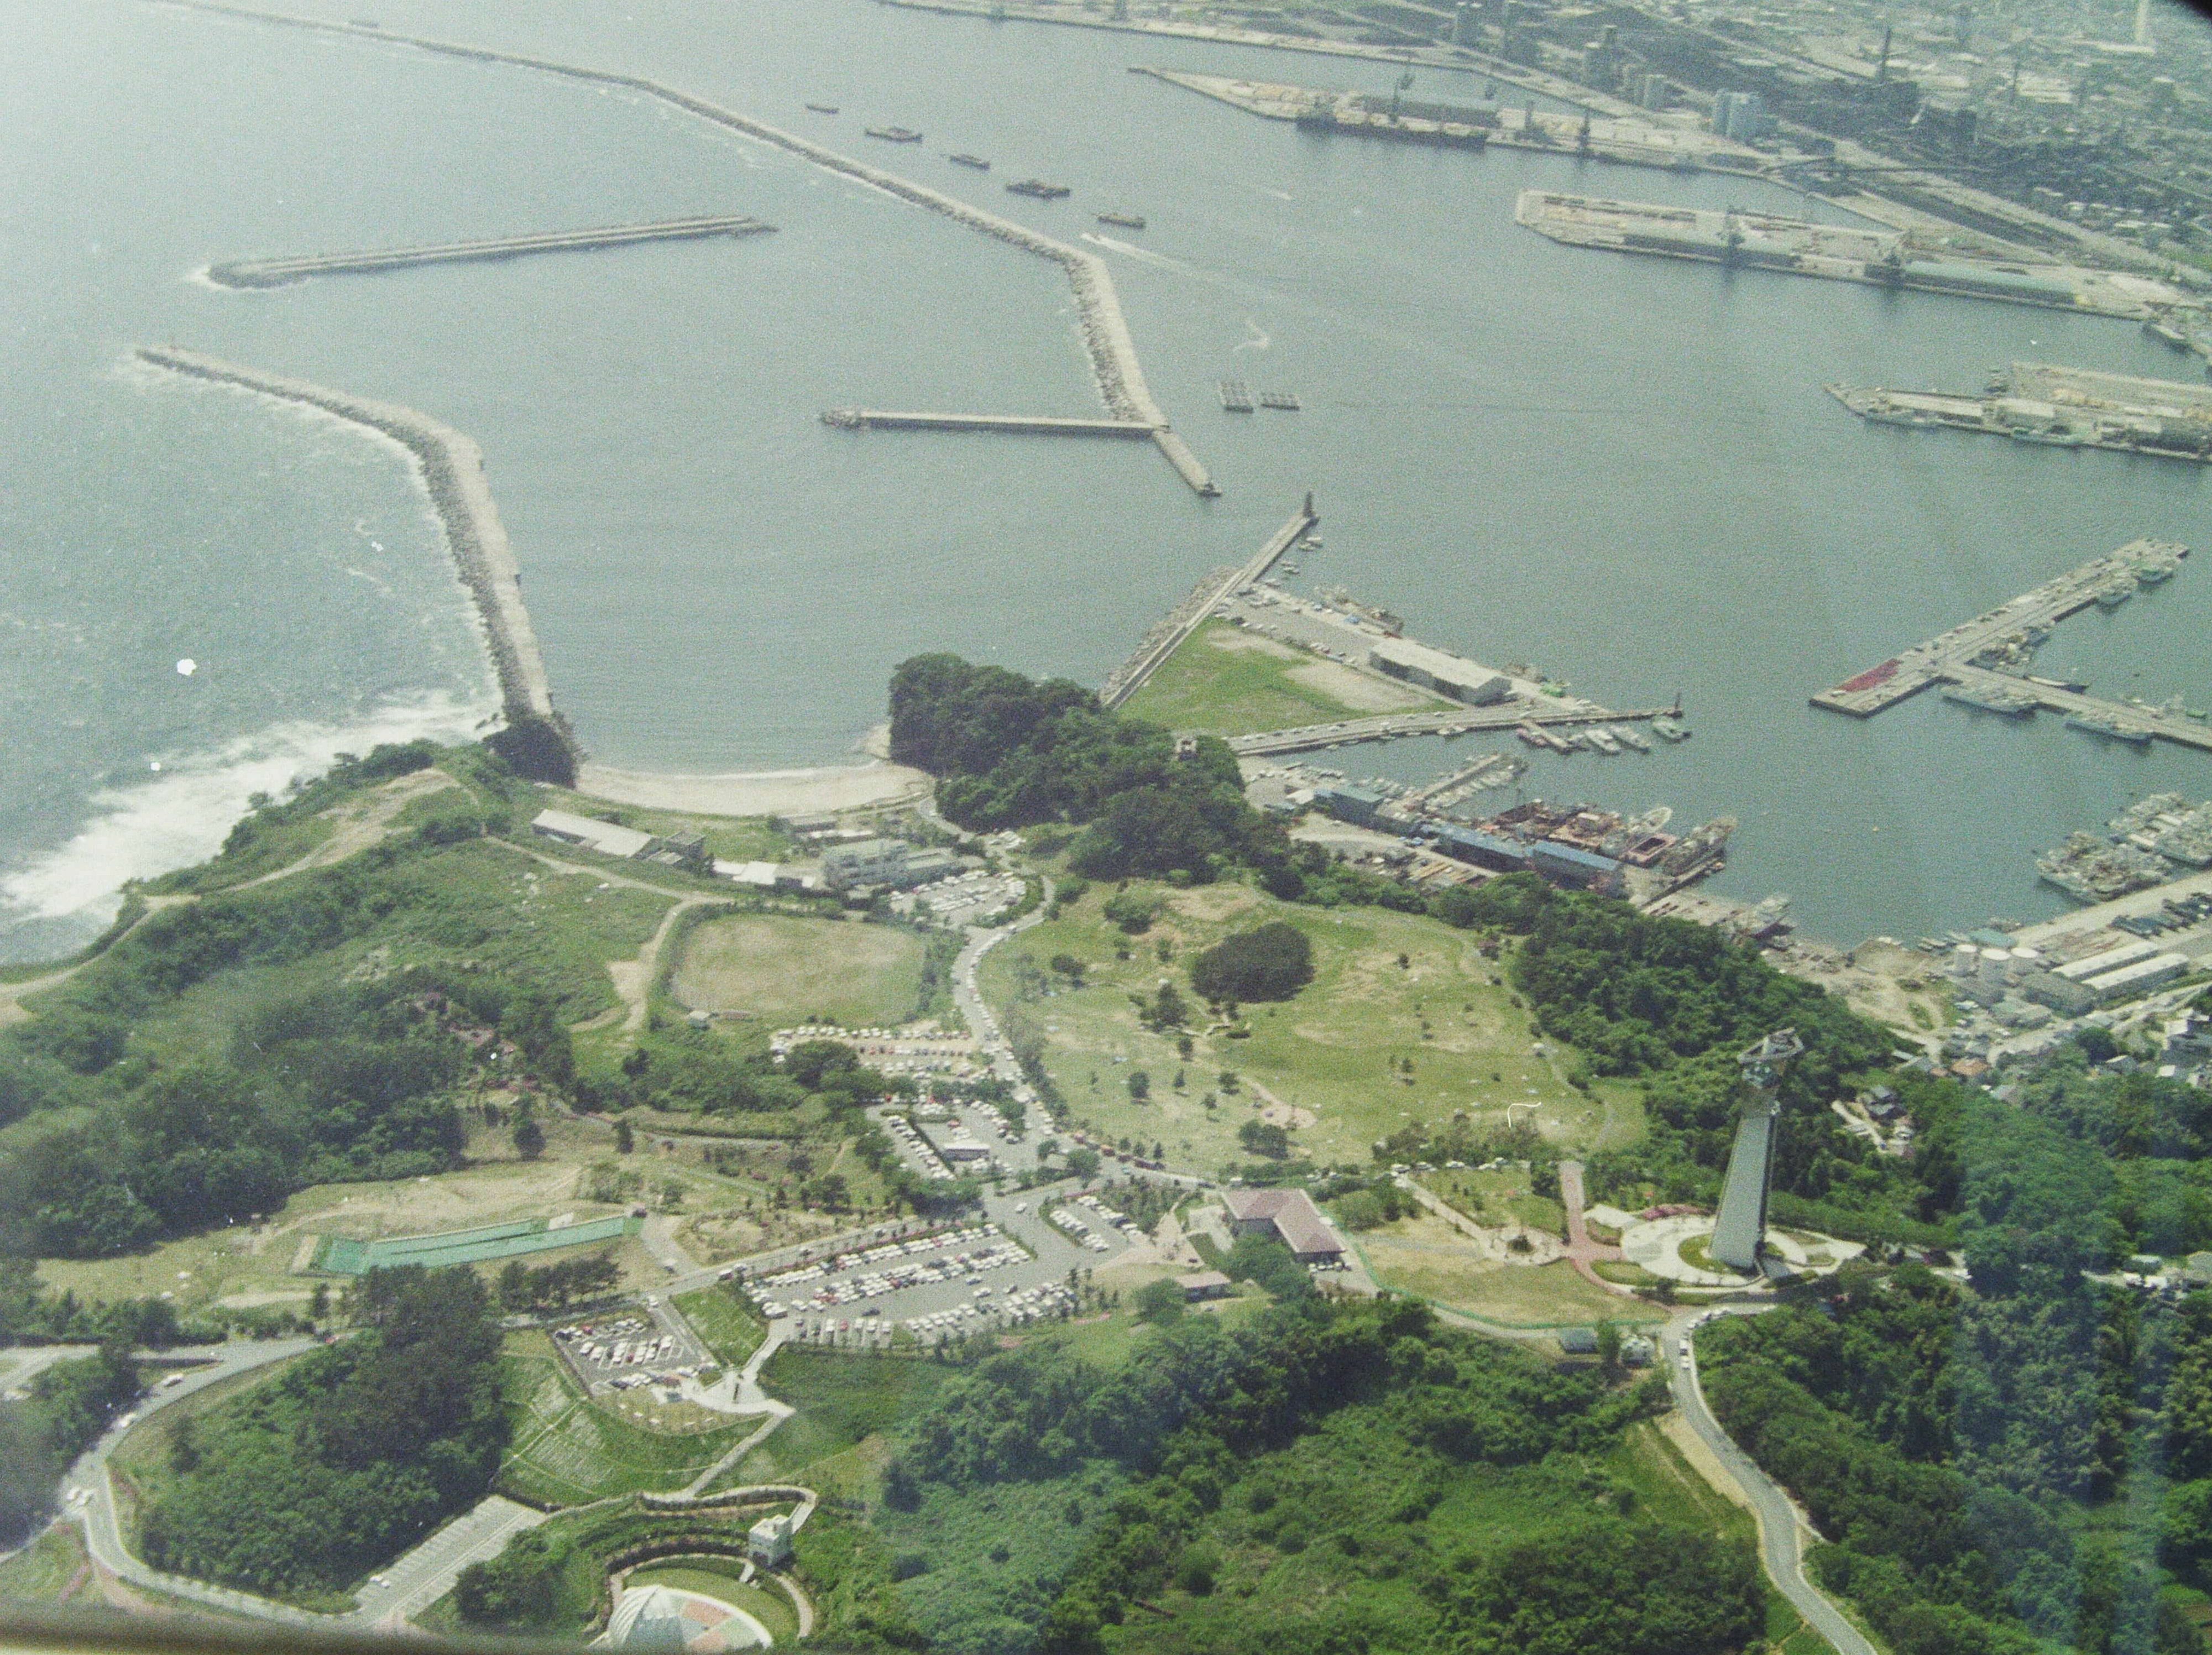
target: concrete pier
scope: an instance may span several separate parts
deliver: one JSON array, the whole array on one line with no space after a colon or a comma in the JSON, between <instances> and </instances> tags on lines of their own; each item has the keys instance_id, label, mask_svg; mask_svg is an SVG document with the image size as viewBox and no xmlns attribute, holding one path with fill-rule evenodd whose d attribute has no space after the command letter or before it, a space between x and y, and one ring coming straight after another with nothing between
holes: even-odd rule
<instances>
[{"instance_id":1,"label":"concrete pier","mask_svg":"<svg viewBox=\"0 0 2212 1655\"><path fill-rule=\"evenodd\" d=\"M1181 645L1234 593L1262 578L1290 548L1317 526L1320 520L1310 493L1299 510L1269 538L1250 561L1224 575L1211 593L1194 604L1186 604L1185 620L1153 642L1114 674L1099 693L1102 705L1116 708L1133 696Z\"/></svg>"},{"instance_id":2,"label":"concrete pier","mask_svg":"<svg viewBox=\"0 0 2212 1655\"><path fill-rule=\"evenodd\" d=\"M916 411L896 411L854 408L826 410L820 417L823 423L837 428L966 431L1146 439L1153 437L1156 428L1139 421L1077 419L1059 417Z\"/></svg>"},{"instance_id":3,"label":"concrete pier","mask_svg":"<svg viewBox=\"0 0 2212 1655\"><path fill-rule=\"evenodd\" d=\"M790 152L828 171L847 176L1061 266L1077 302L1079 326L1099 393L1111 419L1139 422L1164 434L1170 423L1148 390L1109 270L1099 257L900 176L671 86L646 77L373 27L262 10L211 0L169 0L185 9L389 45L402 45L439 55L530 69L574 80L636 91L719 125ZM1209 496L1218 492L1188 449L1162 437L1154 440L1196 493Z\"/></svg>"},{"instance_id":4,"label":"concrete pier","mask_svg":"<svg viewBox=\"0 0 2212 1655\"><path fill-rule=\"evenodd\" d=\"M2068 572L1810 698L1813 705L1868 719L1938 683L2108 724L2112 733L2140 741L2145 735L2212 752L2212 727L2172 709L2106 698L2027 673L2023 662L2039 636L2057 623L2095 604L2112 605L2132 597L2140 587L2169 578L2189 549L2177 544L2141 538Z\"/></svg>"},{"instance_id":5,"label":"concrete pier","mask_svg":"<svg viewBox=\"0 0 2212 1655\"><path fill-rule=\"evenodd\" d=\"M1412 736L1450 735L1476 731L1510 730L1525 724L1540 727L1644 722L1674 712L1671 706L1619 711L1585 703L1571 706L1533 706L1522 700L1486 707L1465 706L1433 712L1395 714L1227 738L1230 747L1238 757L1255 757L1312 751L1358 743Z\"/></svg>"},{"instance_id":6,"label":"concrete pier","mask_svg":"<svg viewBox=\"0 0 2212 1655\"><path fill-rule=\"evenodd\" d=\"M547 676L520 591L516 562L485 480L482 452L467 435L417 411L267 373L176 347L141 348L137 354L143 362L176 372L316 408L392 439L410 454L443 524L459 576L475 599L509 720L533 717L567 735L565 724L554 712Z\"/></svg>"},{"instance_id":7,"label":"concrete pier","mask_svg":"<svg viewBox=\"0 0 2212 1655\"><path fill-rule=\"evenodd\" d=\"M655 222L532 234L510 237L349 253L233 261L209 267L208 279L220 285L237 289L264 289L295 283L319 275L383 271L433 264L498 260L546 253L603 248L653 241L768 233L775 227L744 216L702 216Z\"/></svg>"}]
</instances>

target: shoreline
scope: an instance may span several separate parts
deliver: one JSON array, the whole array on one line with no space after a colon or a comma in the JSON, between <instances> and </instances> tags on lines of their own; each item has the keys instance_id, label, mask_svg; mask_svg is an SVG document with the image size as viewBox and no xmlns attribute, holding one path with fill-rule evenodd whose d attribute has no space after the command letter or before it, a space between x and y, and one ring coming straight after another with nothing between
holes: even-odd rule
<instances>
[{"instance_id":1,"label":"shoreline","mask_svg":"<svg viewBox=\"0 0 2212 1655\"><path fill-rule=\"evenodd\" d=\"M640 76L361 26L267 11L210 0L161 0L184 9L415 49L439 55L530 69L575 80L635 90L715 125L791 153L823 169L866 184L1060 266L1073 289L1079 321L1079 332L1091 362L1095 386L1110 417L1149 424L1157 446L1189 486L1202 497L1214 497L1219 491L1154 400L1144 375L1109 270L1102 258L965 202L672 86Z\"/></svg>"}]
</instances>

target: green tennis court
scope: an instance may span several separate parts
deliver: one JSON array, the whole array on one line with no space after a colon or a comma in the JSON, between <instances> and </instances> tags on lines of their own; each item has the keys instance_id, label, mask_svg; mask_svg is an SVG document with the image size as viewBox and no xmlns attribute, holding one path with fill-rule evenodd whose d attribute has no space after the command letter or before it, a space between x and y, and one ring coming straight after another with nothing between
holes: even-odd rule
<instances>
[{"instance_id":1,"label":"green tennis court","mask_svg":"<svg viewBox=\"0 0 2212 1655\"><path fill-rule=\"evenodd\" d=\"M414 1263L431 1268L476 1263L545 1250L616 1240L638 1232L643 1220L633 1215L619 1214L563 1225L547 1220L526 1220L458 1231L366 1241L345 1237L322 1237L308 1269L319 1273L356 1276L373 1269Z\"/></svg>"}]
</instances>

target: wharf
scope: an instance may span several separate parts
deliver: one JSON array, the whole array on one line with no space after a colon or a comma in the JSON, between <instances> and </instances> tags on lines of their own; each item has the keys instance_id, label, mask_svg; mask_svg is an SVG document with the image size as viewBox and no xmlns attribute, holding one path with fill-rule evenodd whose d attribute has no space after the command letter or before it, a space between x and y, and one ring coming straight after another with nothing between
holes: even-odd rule
<instances>
[{"instance_id":1,"label":"wharf","mask_svg":"<svg viewBox=\"0 0 2212 1655\"><path fill-rule=\"evenodd\" d=\"M2032 698L2038 707L2077 716L2109 720L2122 730L2136 730L2202 750L2212 751L2212 728L2166 710L2110 701L2043 679L1983 664L1982 656L2005 652L2016 659L2054 624L2096 603L2135 592L2147 572L2167 571L2189 549L2172 543L2139 539L2094 559L1810 698L1812 704L1859 718L1869 718L1939 682L1986 694Z\"/></svg>"},{"instance_id":2,"label":"wharf","mask_svg":"<svg viewBox=\"0 0 2212 1655\"><path fill-rule=\"evenodd\" d=\"M1560 244L1639 255L1677 259L1868 285L2048 307L2141 321L2158 310L2199 303L2166 283L2078 265L1961 258L1954 249L1923 245L1912 233L1832 225L1779 214L1624 201L1531 189L1522 192L1516 203L1516 222Z\"/></svg>"},{"instance_id":3,"label":"wharf","mask_svg":"<svg viewBox=\"0 0 2212 1655\"><path fill-rule=\"evenodd\" d=\"M1575 116L1507 106L1408 104L1366 94L1133 65L1133 70L1265 119L1295 123L1303 130L1478 151L1494 145L1679 171L1710 169L1752 173L1764 170L1768 160L1757 150L1722 137L1615 113Z\"/></svg>"},{"instance_id":4,"label":"wharf","mask_svg":"<svg viewBox=\"0 0 2212 1655\"><path fill-rule=\"evenodd\" d=\"M1277 562L1321 521L1310 491L1298 511L1273 533L1250 561L1223 575L1210 590L1201 592L1182 607L1181 621L1148 642L1111 676L1099 693L1101 704L1111 709L1130 698L1197 629L1237 592L1263 578Z\"/></svg>"},{"instance_id":5,"label":"wharf","mask_svg":"<svg viewBox=\"0 0 2212 1655\"><path fill-rule=\"evenodd\" d=\"M1228 745L1240 758L1319 750L1352 744L1414 736L1459 734L1480 730L1510 730L1523 725L1557 726L1644 722L1675 712L1672 707L1614 711L1587 703L1535 707L1522 700L1489 707L1462 706L1431 712L1395 714L1228 738Z\"/></svg>"},{"instance_id":6,"label":"wharf","mask_svg":"<svg viewBox=\"0 0 2212 1655\"><path fill-rule=\"evenodd\" d=\"M872 429L969 431L1144 439L1153 438L1158 428L1140 421L1109 420L921 411L896 411L855 408L829 410L820 416L823 423L848 429Z\"/></svg>"},{"instance_id":7,"label":"wharf","mask_svg":"<svg viewBox=\"0 0 2212 1655\"><path fill-rule=\"evenodd\" d=\"M1981 396L1832 385L1825 387L1845 409L1870 423L1920 429L1948 429L2002 436L2025 443L2067 448L2090 447L2212 464L2212 387L2018 362Z\"/></svg>"},{"instance_id":8,"label":"wharf","mask_svg":"<svg viewBox=\"0 0 2212 1655\"><path fill-rule=\"evenodd\" d=\"M359 252L234 261L210 266L207 277L216 284L235 289L268 289L321 275L391 271L433 264L498 260L545 253L593 249L657 241L755 234L774 231L772 225L745 216L698 216L676 220Z\"/></svg>"}]
</instances>

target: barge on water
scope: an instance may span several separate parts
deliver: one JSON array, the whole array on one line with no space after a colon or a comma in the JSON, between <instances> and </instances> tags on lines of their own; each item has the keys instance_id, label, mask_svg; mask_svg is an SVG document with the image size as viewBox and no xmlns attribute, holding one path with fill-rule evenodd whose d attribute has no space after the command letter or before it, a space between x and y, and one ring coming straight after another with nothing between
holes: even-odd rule
<instances>
[{"instance_id":1,"label":"barge on water","mask_svg":"<svg viewBox=\"0 0 2212 1655\"><path fill-rule=\"evenodd\" d=\"M1146 229L1147 222L1143 215L1119 212L1105 212L1097 215L1097 222L1137 230Z\"/></svg>"},{"instance_id":2,"label":"barge on water","mask_svg":"<svg viewBox=\"0 0 2212 1655\"><path fill-rule=\"evenodd\" d=\"M992 165L990 160L965 153L953 153L948 156L949 161L954 164L981 171L989 171Z\"/></svg>"},{"instance_id":3,"label":"barge on water","mask_svg":"<svg viewBox=\"0 0 2212 1655\"><path fill-rule=\"evenodd\" d=\"M1012 183L1005 186L1009 192L1042 200L1054 200L1063 198L1072 194L1072 187L1047 182L1040 179L1031 179Z\"/></svg>"},{"instance_id":4,"label":"barge on water","mask_svg":"<svg viewBox=\"0 0 2212 1655\"><path fill-rule=\"evenodd\" d=\"M895 143L919 143L924 136L921 131L897 125L882 127L868 127L864 129L866 136Z\"/></svg>"},{"instance_id":5,"label":"barge on water","mask_svg":"<svg viewBox=\"0 0 2212 1655\"><path fill-rule=\"evenodd\" d=\"M820 114L835 116L841 112L838 106L813 102L809 102L805 106L808 110Z\"/></svg>"}]
</instances>

